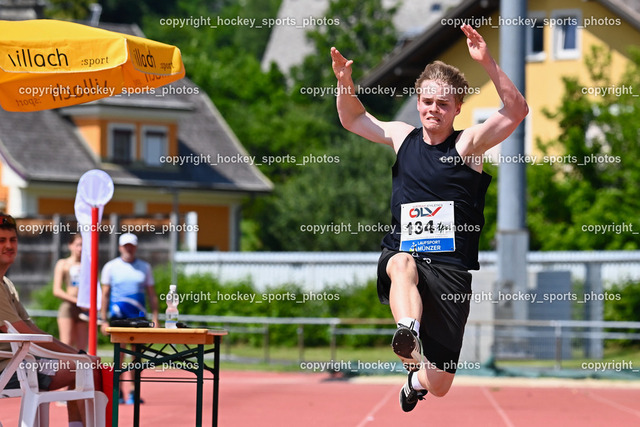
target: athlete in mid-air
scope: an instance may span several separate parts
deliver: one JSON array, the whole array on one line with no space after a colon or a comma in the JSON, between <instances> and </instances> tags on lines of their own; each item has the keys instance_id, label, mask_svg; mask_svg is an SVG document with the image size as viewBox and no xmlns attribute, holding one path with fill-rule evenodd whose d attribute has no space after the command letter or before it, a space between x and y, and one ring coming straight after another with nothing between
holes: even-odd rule
<instances>
[{"instance_id":1,"label":"athlete in mid-air","mask_svg":"<svg viewBox=\"0 0 640 427\"><path fill-rule=\"evenodd\" d=\"M392 340L393 351L401 358L409 372L407 381L400 392L400 405L405 412L411 411L428 392L436 396L444 396L450 389L458 363L465 325L468 317L471 288L471 270L479 270L478 257L479 236L484 224L484 199L491 177L483 171L483 153L505 140L528 115L528 106L523 96L494 60L480 34L468 24L460 28L466 36L470 56L484 68L494 85L504 106L482 123L463 130L454 130L453 123L461 108L469 84L457 68L438 61L428 65L416 81L417 105L422 127L417 128L400 121L383 122L368 113L357 97L351 75L353 61L345 59L336 48L331 48L332 66L338 82L337 109L341 123L348 130L374 142L388 145L394 149L397 158L392 170L392 194L391 199L392 231L384 237L378 267L378 293L381 303L389 304L398 328ZM450 298L450 294L462 294L460 298Z\"/></svg>"}]
</instances>

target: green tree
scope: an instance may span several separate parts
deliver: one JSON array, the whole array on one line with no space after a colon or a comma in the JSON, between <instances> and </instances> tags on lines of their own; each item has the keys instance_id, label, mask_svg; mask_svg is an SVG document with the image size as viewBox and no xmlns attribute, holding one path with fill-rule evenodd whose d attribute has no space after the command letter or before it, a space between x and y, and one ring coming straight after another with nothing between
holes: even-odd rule
<instances>
[{"instance_id":1,"label":"green tree","mask_svg":"<svg viewBox=\"0 0 640 427\"><path fill-rule=\"evenodd\" d=\"M564 77L565 91L560 105L556 112L546 114L559 122L562 131L557 140L539 144L544 156L556 156L558 163L530 166L528 171L529 187L529 226L531 233L531 248L535 250L625 250L638 249L640 242L635 233L640 227L640 177L638 133L640 126L640 100L631 89L638 87L640 70L640 50L633 49L630 56L632 60L626 73L619 82L612 84L610 79L611 63L610 53L603 48L594 47L586 60L591 73L591 81L585 86L572 77ZM595 99L587 94L594 87L606 89L605 95ZM595 225L606 227L596 231Z\"/></svg>"},{"instance_id":2,"label":"green tree","mask_svg":"<svg viewBox=\"0 0 640 427\"><path fill-rule=\"evenodd\" d=\"M479 251L492 251L496 249L497 212L498 188L497 180L498 168L495 166L490 164L486 164L482 167L484 171L493 177L486 194L485 199L485 205L484 212L485 224L482 232L480 236L479 247Z\"/></svg>"},{"instance_id":3,"label":"green tree","mask_svg":"<svg viewBox=\"0 0 640 427\"><path fill-rule=\"evenodd\" d=\"M355 237L334 234L321 245L299 230L302 219L308 223L346 221L388 224L389 170L392 157L385 149L352 136L340 126L335 108L335 96L317 97L304 96L300 92L301 86L335 86L335 79L331 70L329 50L334 44L357 60L357 77L373 67L394 47L396 40L391 18L394 10L382 8L381 0L332 1L325 15L327 19L309 33L316 50L288 77L274 65L263 71L260 63L271 29L220 25L216 27L187 25L175 26L160 25L160 18L219 17L224 18L247 17L258 19L276 16L280 1L217 2L210 5L178 0L170 16L145 15L142 28L148 37L180 46L188 76L208 94L250 154L256 156L262 172L277 184L275 194L249 203L244 211L243 249L346 250L377 249L382 234L368 233ZM363 99L372 110L390 115L391 99ZM307 158L325 156L340 159L340 163L316 163L302 165ZM310 208L303 218L292 208L299 204Z\"/></svg>"},{"instance_id":4,"label":"green tree","mask_svg":"<svg viewBox=\"0 0 640 427\"><path fill-rule=\"evenodd\" d=\"M305 58L301 65L292 68L291 74L295 82L292 93L297 102L306 102L323 103L329 116L336 120L334 96L316 97L301 94L300 89L304 87L336 87L335 77L331 68L329 54L331 47L337 47L344 56L354 60L353 71L353 78L355 82L380 63L382 57L392 51L397 42L397 34L392 19L398 7L384 8L381 0L332 0L323 20L326 24L308 32L307 36L313 43L316 51ZM362 96L363 101L372 112L388 117L400 105L389 96Z\"/></svg>"},{"instance_id":5,"label":"green tree","mask_svg":"<svg viewBox=\"0 0 640 427\"><path fill-rule=\"evenodd\" d=\"M317 106L292 103L285 75L274 66L265 71L261 69L260 61L269 38L271 27L260 25L263 19L277 15L278 1L268 1L248 0L241 5L235 3L217 10L212 10L203 5L181 0L173 17L182 19L205 17L210 18L212 26L179 25L175 27L160 24L159 16L150 16L144 20L144 30L148 36L180 47L188 76L207 93L247 150L261 162L261 170L275 182L282 182L296 170L295 162L276 161L275 157L300 156L306 151L323 147L328 140L331 127ZM215 25L218 19L231 19L238 17L256 19L254 27L239 25Z\"/></svg>"},{"instance_id":6,"label":"green tree","mask_svg":"<svg viewBox=\"0 0 640 427\"><path fill-rule=\"evenodd\" d=\"M394 160L393 151L388 147L372 143L354 135L347 133L341 145L327 150L323 153L307 155L300 163L307 161L307 165L299 166L303 171L276 188L273 196L265 201L261 233L264 241L271 242L270 250L295 251L378 251L385 227L389 227L390 221L389 197L391 190L390 170Z\"/></svg>"},{"instance_id":7,"label":"green tree","mask_svg":"<svg viewBox=\"0 0 640 427\"><path fill-rule=\"evenodd\" d=\"M72 20L80 20L88 18L90 4L95 2L91 0L49 0L48 5L45 9L44 12L47 18L53 19Z\"/></svg>"},{"instance_id":8,"label":"green tree","mask_svg":"<svg viewBox=\"0 0 640 427\"><path fill-rule=\"evenodd\" d=\"M299 84L311 85L336 84L332 69L327 65L330 60L329 53L331 47L336 46L346 57L354 59L353 79L356 81L379 63L383 55L389 53L397 43L397 35L392 19L397 10L396 6L388 9L382 6L382 0L332 0L322 22L326 24L307 32L307 37L313 42L316 52L306 57L302 65L294 68L292 74Z\"/></svg>"},{"instance_id":9,"label":"green tree","mask_svg":"<svg viewBox=\"0 0 640 427\"><path fill-rule=\"evenodd\" d=\"M333 0L322 20L324 24L307 33L314 46L314 52L306 57L301 65L292 69L291 74L293 81L289 100L302 115L312 111L315 122L324 124L321 130L310 138L303 139L305 149L299 159L311 156L337 158L339 163L322 162L298 166L273 195L253 206L254 220L251 227L258 230L263 247L270 250L329 251L378 251L383 232L359 231L358 227L389 225L390 168L393 162L393 153L386 147L379 146L349 133L340 126L336 110L334 94L330 91L328 96L311 96L303 93L302 88L320 87L329 89L337 86L330 64L330 48L335 45L346 55L355 59L354 78L358 78L378 64L384 55L391 51L397 39L392 20L395 8L385 9L380 0ZM390 97L362 98L367 107L384 119L389 117L396 106ZM334 230L320 234L301 230L302 226L327 226ZM317 144L308 144L315 137Z\"/></svg>"},{"instance_id":10,"label":"green tree","mask_svg":"<svg viewBox=\"0 0 640 427\"><path fill-rule=\"evenodd\" d=\"M171 14L177 7L177 0L139 0L135 1L125 0L102 0L100 2L103 7L101 21L113 23L134 23L139 25L142 23L143 17L151 15L157 15L166 16ZM92 3L96 1L89 1Z\"/></svg>"}]
</instances>

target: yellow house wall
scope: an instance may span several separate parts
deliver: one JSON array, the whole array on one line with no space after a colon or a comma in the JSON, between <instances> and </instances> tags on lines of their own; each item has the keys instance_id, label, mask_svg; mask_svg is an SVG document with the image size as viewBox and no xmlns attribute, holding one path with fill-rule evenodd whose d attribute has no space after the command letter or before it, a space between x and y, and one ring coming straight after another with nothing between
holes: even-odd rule
<instances>
[{"instance_id":1,"label":"yellow house wall","mask_svg":"<svg viewBox=\"0 0 640 427\"><path fill-rule=\"evenodd\" d=\"M526 83L525 96L530 108L528 128L530 132L526 144L528 151L538 152L535 143L536 138L541 138L544 142L555 138L559 132L557 121L544 117L543 110L555 111L560 104L564 91L562 76L575 76L582 85L593 87L594 83L590 79L589 71L584 61L592 46L604 46L612 55L611 74L611 83L617 83L624 72L628 63L628 47L632 45L640 45L640 33L622 19L595 2L583 2L579 0L529 0L529 12L542 12L546 18L551 18L553 11L568 9L581 11L582 23L588 18L600 18L619 19L619 25L593 25L580 29L581 57L577 59L555 59L553 53L553 26L544 25L544 48L546 55L545 60L538 62L528 61L526 65ZM453 46L438 59L457 67L464 73L472 88L480 88L477 95L468 95L454 125L456 129L466 128L472 125L474 110L492 108L497 109L501 107L501 102L492 83L480 65L474 62L469 56L465 38L460 38ZM478 30L485 39L494 58L500 64L499 37L499 29L488 26L481 26ZM493 25L499 22L499 13L491 15ZM640 88L633 88L634 93L640 93Z\"/></svg>"},{"instance_id":2,"label":"yellow house wall","mask_svg":"<svg viewBox=\"0 0 640 427\"><path fill-rule=\"evenodd\" d=\"M52 198L40 197L38 200L38 213L42 215L46 215L61 214L66 215L75 213L74 206L74 199ZM112 200L105 206L103 215L107 215L111 213L115 213L125 215L129 215L134 213L133 202Z\"/></svg>"},{"instance_id":3,"label":"yellow house wall","mask_svg":"<svg viewBox=\"0 0 640 427\"><path fill-rule=\"evenodd\" d=\"M168 150L168 155L173 156L178 155L177 126L175 123L155 122L147 120L115 119L112 120L80 117L73 119L81 134L93 153L103 159L108 159L108 131L110 123L125 124L129 124L135 126L136 144L136 160L142 160L142 132L144 126L161 126L167 128Z\"/></svg>"},{"instance_id":4,"label":"yellow house wall","mask_svg":"<svg viewBox=\"0 0 640 427\"><path fill-rule=\"evenodd\" d=\"M82 136L93 153L102 158L107 156L107 144L102 142L107 140L107 120L91 118L75 118L74 122Z\"/></svg>"},{"instance_id":5,"label":"yellow house wall","mask_svg":"<svg viewBox=\"0 0 640 427\"><path fill-rule=\"evenodd\" d=\"M179 208L181 214L194 211L198 214L198 245L202 247L215 248L222 251L230 251L230 239L231 209L224 205L209 205L190 203L180 203ZM38 197L38 214L43 215L51 215L55 214L70 215L74 214L74 199L61 197ZM134 203L127 200L112 200L105 205L103 218L112 213L123 215L131 215L135 213ZM150 215L157 214L169 214L173 208L171 203L148 201L146 205L146 214Z\"/></svg>"},{"instance_id":6,"label":"yellow house wall","mask_svg":"<svg viewBox=\"0 0 640 427\"><path fill-rule=\"evenodd\" d=\"M197 212L198 216L198 246L205 247L214 247L221 251L226 251L230 250L230 229L230 209L226 206L214 206L180 203L179 208L180 213L184 213L192 211ZM160 213L168 213L172 211L172 205L169 203L147 203L147 210L149 214Z\"/></svg>"}]
</instances>

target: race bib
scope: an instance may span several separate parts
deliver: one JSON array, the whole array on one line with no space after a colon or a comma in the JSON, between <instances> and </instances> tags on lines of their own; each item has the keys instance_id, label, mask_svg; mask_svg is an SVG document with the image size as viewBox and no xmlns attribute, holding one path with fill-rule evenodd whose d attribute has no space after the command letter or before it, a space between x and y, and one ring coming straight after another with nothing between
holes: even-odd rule
<instances>
[{"instance_id":1,"label":"race bib","mask_svg":"<svg viewBox=\"0 0 640 427\"><path fill-rule=\"evenodd\" d=\"M455 252L455 236L454 205L453 201L438 201L436 202L420 202L404 204L401 207L401 238L400 251L417 252Z\"/></svg>"}]
</instances>

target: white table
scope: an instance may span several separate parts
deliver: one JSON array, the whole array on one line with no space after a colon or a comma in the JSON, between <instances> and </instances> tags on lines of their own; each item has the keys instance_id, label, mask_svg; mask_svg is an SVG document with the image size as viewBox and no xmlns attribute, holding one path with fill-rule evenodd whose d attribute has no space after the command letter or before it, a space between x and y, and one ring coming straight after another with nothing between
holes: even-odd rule
<instances>
[{"instance_id":1,"label":"white table","mask_svg":"<svg viewBox=\"0 0 640 427\"><path fill-rule=\"evenodd\" d=\"M50 335L40 334L12 334L0 333L0 343L10 343L14 342L19 343L18 351L14 351L9 363L0 374L0 391L2 391L8 382L28 353L31 343L41 343L52 342L54 338Z\"/></svg>"}]
</instances>

